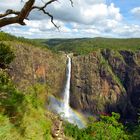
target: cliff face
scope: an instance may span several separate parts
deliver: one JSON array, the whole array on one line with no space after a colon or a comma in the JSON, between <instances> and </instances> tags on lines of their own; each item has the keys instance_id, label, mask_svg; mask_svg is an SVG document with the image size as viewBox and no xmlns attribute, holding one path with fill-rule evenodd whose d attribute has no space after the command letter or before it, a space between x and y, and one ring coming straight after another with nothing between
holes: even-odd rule
<instances>
[{"instance_id":1,"label":"cliff face","mask_svg":"<svg viewBox=\"0 0 140 140\"><path fill-rule=\"evenodd\" d=\"M72 57L72 68L71 87L70 106L80 111L93 114L107 113L111 113L112 111L119 112L124 119L136 119L138 110L140 107L139 99L140 101L140 51L135 52L122 50L122 51L105 49L103 50L94 51L88 55L82 56L76 56ZM14 81L18 88L25 90L32 85L38 83L46 83L48 92L58 97L62 91L65 79L66 56L60 55L55 54L48 50L41 48L35 47L31 45L23 43L15 42L9 42L13 48L15 52L16 56L15 60L11 63L9 73Z\"/></svg>"},{"instance_id":2,"label":"cliff face","mask_svg":"<svg viewBox=\"0 0 140 140\"><path fill-rule=\"evenodd\" d=\"M29 44L21 43L18 42L14 43L10 42L10 44L13 48L16 56L14 61L11 63L9 73L17 86L19 88L22 90L25 90L29 87L34 84L40 83L41 84L46 84L47 86L47 92L52 94L56 96L61 93L63 86L65 77L65 73L66 59L64 55L58 55L51 52L51 51L44 48L35 47Z\"/></svg>"},{"instance_id":3,"label":"cliff face","mask_svg":"<svg viewBox=\"0 0 140 140\"><path fill-rule=\"evenodd\" d=\"M126 90L129 103L131 103L136 113L137 111L138 113L140 106L140 102L139 104L140 96L140 51L135 52L129 51L119 51L121 58L121 60L117 60L119 59L115 56L113 56L113 52L109 50L105 50L107 51L102 52L103 55L108 62L114 72L121 81L122 84ZM132 112L128 112L129 115ZM129 108L126 110L130 111Z\"/></svg>"},{"instance_id":4,"label":"cliff face","mask_svg":"<svg viewBox=\"0 0 140 140\"><path fill-rule=\"evenodd\" d=\"M123 118L130 119L136 119L136 115L138 107L140 107L139 98L140 100L140 52L120 51L116 51L105 49L101 51L95 51L89 55L73 57L72 60L72 71L71 86L71 90L70 105L74 108L83 112L86 112L94 114L106 112L104 113L111 113L112 111L119 112Z\"/></svg>"}]
</instances>

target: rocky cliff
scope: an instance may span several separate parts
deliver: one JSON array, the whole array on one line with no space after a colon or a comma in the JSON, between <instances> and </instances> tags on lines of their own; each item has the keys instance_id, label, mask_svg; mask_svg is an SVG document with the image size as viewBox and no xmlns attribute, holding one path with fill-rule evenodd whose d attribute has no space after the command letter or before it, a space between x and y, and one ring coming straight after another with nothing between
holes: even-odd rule
<instances>
[{"instance_id":1,"label":"rocky cliff","mask_svg":"<svg viewBox=\"0 0 140 140\"><path fill-rule=\"evenodd\" d=\"M71 92L70 103L71 107L83 112L94 114L107 113L111 113L112 111L121 113L122 118L129 120L135 120L137 117L138 108L140 107L139 98L140 100L140 51L135 52L122 50L116 50L104 49L102 50L98 50L85 56L76 56L72 58L72 69L71 88Z\"/></svg>"},{"instance_id":2,"label":"rocky cliff","mask_svg":"<svg viewBox=\"0 0 140 140\"><path fill-rule=\"evenodd\" d=\"M28 43L16 42L9 42L10 46L12 46L13 49L16 56L14 60L11 64L10 66L9 73L11 76L14 82L20 90L25 90L31 86L38 83L42 84L46 84L47 88L47 92L56 96L59 96L63 88L63 83L65 78L65 74L66 60L65 55L56 54L51 52L51 51L46 48L44 48L36 47Z\"/></svg>"}]
</instances>

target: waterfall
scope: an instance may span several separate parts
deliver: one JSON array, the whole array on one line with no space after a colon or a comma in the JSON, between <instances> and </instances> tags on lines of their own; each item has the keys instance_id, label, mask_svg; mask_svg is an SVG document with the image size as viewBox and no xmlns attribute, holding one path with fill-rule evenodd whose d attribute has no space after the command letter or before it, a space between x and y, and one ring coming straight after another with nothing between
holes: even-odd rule
<instances>
[{"instance_id":1,"label":"waterfall","mask_svg":"<svg viewBox=\"0 0 140 140\"><path fill-rule=\"evenodd\" d=\"M66 83L64 91L64 100L63 98L64 102L64 113L65 117L69 117L69 107L70 109L69 105L70 91L70 86L71 72L71 58L67 55L68 60L67 64L66 77Z\"/></svg>"},{"instance_id":2,"label":"waterfall","mask_svg":"<svg viewBox=\"0 0 140 140\"><path fill-rule=\"evenodd\" d=\"M75 111L71 108L69 104L70 96L70 91L71 69L71 59L67 54L67 60L66 75L66 82L64 88L63 96L63 100L59 100L53 96L50 96L49 101L50 99L49 109L58 114L62 117L62 119L69 121L69 122L74 124L76 125L80 128L86 127L85 126L84 120L81 114Z\"/></svg>"}]
</instances>

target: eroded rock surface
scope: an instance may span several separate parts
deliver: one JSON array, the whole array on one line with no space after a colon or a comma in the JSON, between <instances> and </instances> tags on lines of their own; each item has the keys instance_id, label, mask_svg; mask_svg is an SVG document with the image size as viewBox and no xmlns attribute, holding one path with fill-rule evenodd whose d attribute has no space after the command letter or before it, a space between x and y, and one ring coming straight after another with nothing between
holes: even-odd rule
<instances>
[{"instance_id":1,"label":"eroded rock surface","mask_svg":"<svg viewBox=\"0 0 140 140\"><path fill-rule=\"evenodd\" d=\"M108 113L115 112L119 112L124 119L135 120L137 117L137 110L140 105L140 101L139 103L140 97L140 52L134 52L122 50L123 51L117 50L113 50L106 49L102 50L96 51L88 55L84 56L77 56L72 58L72 71L71 86L71 90L70 105L74 108L80 111L95 114L101 113L103 112Z\"/></svg>"},{"instance_id":2,"label":"eroded rock surface","mask_svg":"<svg viewBox=\"0 0 140 140\"><path fill-rule=\"evenodd\" d=\"M15 51L16 58L14 60L11 64L10 67L9 73L17 86L21 90L25 90L29 87L33 85L38 83L42 84L46 84L47 88L47 92L52 94L56 96L60 96L57 94L60 94L63 88L63 87L65 76L66 59L64 55L59 55L51 52L51 51L44 48L35 47L31 45L22 43L18 43L14 44L11 44L11 45Z\"/></svg>"}]
</instances>

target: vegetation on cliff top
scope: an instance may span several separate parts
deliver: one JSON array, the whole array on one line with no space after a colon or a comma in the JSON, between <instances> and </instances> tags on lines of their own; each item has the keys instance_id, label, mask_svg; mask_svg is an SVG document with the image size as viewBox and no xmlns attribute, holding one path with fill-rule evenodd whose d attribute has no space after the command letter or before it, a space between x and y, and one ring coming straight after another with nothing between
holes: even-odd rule
<instances>
[{"instance_id":1,"label":"vegetation on cliff top","mask_svg":"<svg viewBox=\"0 0 140 140\"><path fill-rule=\"evenodd\" d=\"M85 38L81 39L59 39L41 40L38 42L42 42L40 43L44 44L46 43L52 50L57 51L61 51L72 52L76 54L87 54L95 50L102 49L106 49L106 48L110 49L119 50L134 50L132 51L139 50L140 48L140 39L138 38L123 39L105 38Z\"/></svg>"},{"instance_id":2,"label":"vegetation on cliff top","mask_svg":"<svg viewBox=\"0 0 140 140\"><path fill-rule=\"evenodd\" d=\"M6 42L13 41L11 42L15 41L13 42L19 42L32 45L35 47L48 48L46 44L43 44L37 41L36 41L22 37L17 37L4 32L0 32L0 42Z\"/></svg>"},{"instance_id":3,"label":"vegetation on cliff top","mask_svg":"<svg viewBox=\"0 0 140 140\"><path fill-rule=\"evenodd\" d=\"M11 51L10 46L8 46L2 43L0 43L0 68L6 68L8 64L10 64L14 58L15 56L13 52Z\"/></svg>"}]
</instances>

